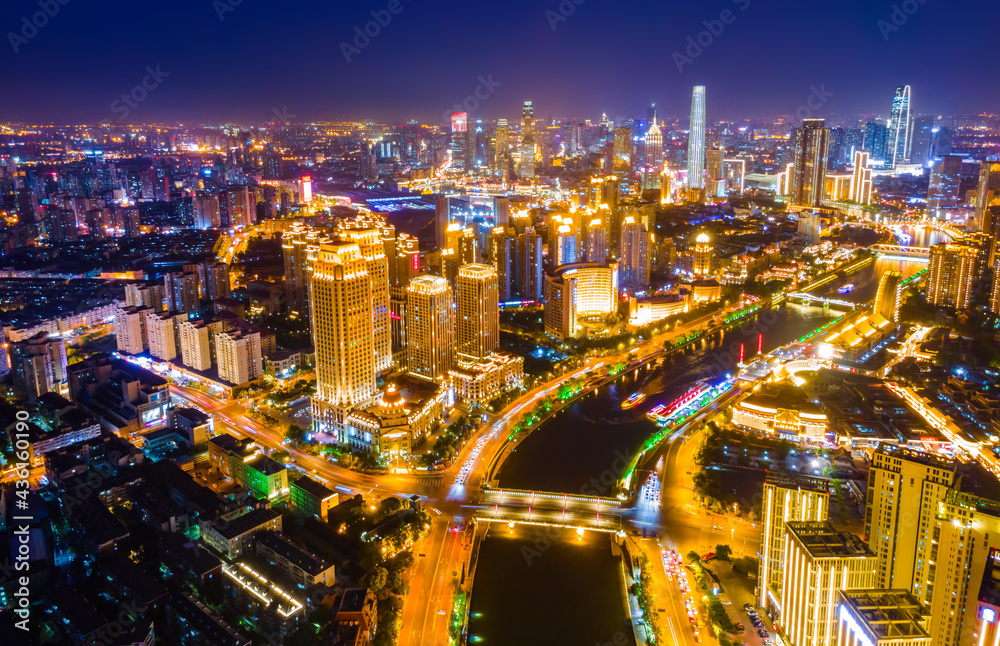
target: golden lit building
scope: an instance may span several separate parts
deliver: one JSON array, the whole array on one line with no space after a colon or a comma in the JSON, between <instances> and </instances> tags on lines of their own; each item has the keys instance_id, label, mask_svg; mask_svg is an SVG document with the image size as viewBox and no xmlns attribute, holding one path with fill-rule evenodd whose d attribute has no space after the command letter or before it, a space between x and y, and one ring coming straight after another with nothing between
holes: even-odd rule
<instances>
[{"instance_id":1,"label":"golden lit building","mask_svg":"<svg viewBox=\"0 0 1000 646\"><path fill-rule=\"evenodd\" d=\"M455 397L471 408L485 405L494 399L521 386L523 382L523 371L524 361L523 357L496 351L483 360L475 363L463 363L449 371L455 392Z\"/></svg>"},{"instance_id":2,"label":"golden lit building","mask_svg":"<svg viewBox=\"0 0 1000 646\"><path fill-rule=\"evenodd\" d=\"M775 626L791 646L832 645L837 643L839 627L839 591L874 588L877 559L862 539L849 533L837 531L830 522L808 522L788 521L785 528L785 545L782 572L780 615L776 618Z\"/></svg>"},{"instance_id":3,"label":"golden lit building","mask_svg":"<svg viewBox=\"0 0 1000 646\"><path fill-rule=\"evenodd\" d=\"M406 289L407 298L406 303L407 365L410 375L433 381L445 378L454 364L455 342L451 287L446 279L432 275L421 275L412 279Z\"/></svg>"},{"instance_id":4,"label":"golden lit building","mask_svg":"<svg viewBox=\"0 0 1000 646\"><path fill-rule=\"evenodd\" d=\"M789 474L768 470L763 488L761 514L761 547L759 567L757 605L761 608L778 609L782 592L784 548L785 544L785 523L791 521L808 521L819 522L829 520L829 489L825 480L808 476Z\"/></svg>"},{"instance_id":5,"label":"golden lit building","mask_svg":"<svg viewBox=\"0 0 1000 646\"><path fill-rule=\"evenodd\" d=\"M546 333L559 339L576 338L584 334L588 319L594 322L599 329L603 329L608 316L617 313L618 275L617 263L602 265L595 263L577 263L556 268L554 272L545 276L544 324Z\"/></svg>"},{"instance_id":6,"label":"golden lit building","mask_svg":"<svg viewBox=\"0 0 1000 646\"><path fill-rule=\"evenodd\" d=\"M692 252L693 259L692 266L692 272L697 276L707 276L711 275L715 250L710 237L706 232L702 231L697 235Z\"/></svg>"},{"instance_id":7,"label":"golden lit building","mask_svg":"<svg viewBox=\"0 0 1000 646\"><path fill-rule=\"evenodd\" d=\"M899 589L891 590L874 589L870 590L841 590L838 594L838 639L834 646L931 646L932 642L928 630L931 620L927 606L921 603L906 590Z\"/></svg>"},{"instance_id":8,"label":"golden lit building","mask_svg":"<svg viewBox=\"0 0 1000 646\"><path fill-rule=\"evenodd\" d=\"M344 442L355 449L385 455L391 465L394 458L404 458L412 454L445 415L448 407L447 394L448 389L445 384L405 377L398 380L399 384L389 384L377 403L364 409L357 409L347 414Z\"/></svg>"},{"instance_id":9,"label":"golden lit building","mask_svg":"<svg viewBox=\"0 0 1000 646\"><path fill-rule=\"evenodd\" d=\"M357 243L320 243L311 264L311 283L309 303L315 349L317 384L312 403L312 413L315 430L335 434L344 428L344 417L349 410L358 406L370 404L375 393L376 377L372 288L367 262Z\"/></svg>"},{"instance_id":10,"label":"golden lit building","mask_svg":"<svg viewBox=\"0 0 1000 646\"><path fill-rule=\"evenodd\" d=\"M383 231L372 222L367 222L361 219L343 220L335 233L339 239L357 244L366 263L371 283L373 342L376 372L381 373L389 369L392 363L391 338L389 312L389 262L385 254L385 241L383 237Z\"/></svg>"},{"instance_id":11,"label":"golden lit building","mask_svg":"<svg viewBox=\"0 0 1000 646\"><path fill-rule=\"evenodd\" d=\"M978 248L970 245L942 243L931 247L929 275L927 286L927 301L933 305L964 309L969 305L976 271L976 265L980 252Z\"/></svg>"},{"instance_id":12,"label":"golden lit building","mask_svg":"<svg viewBox=\"0 0 1000 646\"><path fill-rule=\"evenodd\" d=\"M462 363L476 363L484 360L497 349L499 341L499 301L497 272L493 266L482 264L467 264L460 267L456 283L457 293L457 313L455 325L457 345L457 362Z\"/></svg>"},{"instance_id":13,"label":"golden lit building","mask_svg":"<svg viewBox=\"0 0 1000 646\"><path fill-rule=\"evenodd\" d=\"M814 404L800 389L787 382L764 383L761 389L752 393L734 405L732 409L732 422L739 426L772 435L780 435L817 440L825 439L829 426L827 416L818 405Z\"/></svg>"}]
</instances>

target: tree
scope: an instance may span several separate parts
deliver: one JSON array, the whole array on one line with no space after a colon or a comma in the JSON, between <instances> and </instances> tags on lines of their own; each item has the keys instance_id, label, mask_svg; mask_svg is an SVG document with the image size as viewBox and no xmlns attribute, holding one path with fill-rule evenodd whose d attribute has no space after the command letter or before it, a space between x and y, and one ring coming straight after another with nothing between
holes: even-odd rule
<instances>
[{"instance_id":1,"label":"tree","mask_svg":"<svg viewBox=\"0 0 1000 646\"><path fill-rule=\"evenodd\" d=\"M376 566L363 577L363 584L374 593L378 593L386 585L388 573L384 567L380 566Z\"/></svg>"},{"instance_id":2,"label":"tree","mask_svg":"<svg viewBox=\"0 0 1000 646\"><path fill-rule=\"evenodd\" d=\"M715 557L718 559L727 561L731 558L732 550L730 546L725 544L718 544L715 549Z\"/></svg>"},{"instance_id":3,"label":"tree","mask_svg":"<svg viewBox=\"0 0 1000 646\"><path fill-rule=\"evenodd\" d=\"M692 563L700 563L701 559L700 555L694 550L692 550L687 553L686 558Z\"/></svg>"},{"instance_id":4,"label":"tree","mask_svg":"<svg viewBox=\"0 0 1000 646\"><path fill-rule=\"evenodd\" d=\"M288 429L286 433L286 438L295 442L299 442L303 440L305 436L305 432L303 428L295 424L291 424Z\"/></svg>"}]
</instances>

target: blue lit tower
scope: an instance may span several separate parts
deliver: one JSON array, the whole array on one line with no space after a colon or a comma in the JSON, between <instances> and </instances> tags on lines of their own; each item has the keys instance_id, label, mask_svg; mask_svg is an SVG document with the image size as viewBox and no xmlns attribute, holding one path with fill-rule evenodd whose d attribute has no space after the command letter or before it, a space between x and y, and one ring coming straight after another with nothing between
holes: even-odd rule
<instances>
[{"instance_id":1,"label":"blue lit tower","mask_svg":"<svg viewBox=\"0 0 1000 646\"><path fill-rule=\"evenodd\" d=\"M889 152L892 168L908 159L910 146L910 112L911 90L909 85L897 87L893 99L890 118L887 124L889 132Z\"/></svg>"}]
</instances>

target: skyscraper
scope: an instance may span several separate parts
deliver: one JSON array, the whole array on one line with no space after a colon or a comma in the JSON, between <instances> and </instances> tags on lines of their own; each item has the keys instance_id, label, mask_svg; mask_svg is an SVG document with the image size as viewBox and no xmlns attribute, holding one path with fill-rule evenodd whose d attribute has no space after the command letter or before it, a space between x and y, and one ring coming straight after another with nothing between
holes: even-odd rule
<instances>
[{"instance_id":1,"label":"skyscraper","mask_svg":"<svg viewBox=\"0 0 1000 646\"><path fill-rule=\"evenodd\" d=\"M960 205L963 199L960 193L960 187L963 158L958 155L946 155L934 162L931 174L927 197L928 206L935 209L946 208L954 208Z\"/></svg>"},{"instance_id":2,"label":"skyscraper","mask_svg":"<svg viewBox=\"0 0 1000 646\"><path fill-rule=\"evenodd\" d=\"M870 157L870 153L866 151L857 150L854 156L854 166L852 176L850 194L850 199L854 202L861 205L870 205L873 179L871 170L868 166Z\"/></svg>"},{"instance_id":3,"label":"skyscraper","mask_svg":"<svg viewBox=\"0 0 1000 646\"><path fill-rule=\"evenodd\" d=\"M980 232L989 235L993 235L993 228L997 223L991 218L988 210L991 205L1000 204L1000 160L992 156L981 164L976 203L976 215Z\"/></svg>"},{"instance_id":4,"label":"skyscraper","mask_svg":"<svg viewBox=\"0 0 1000 646\"><path fill-rule=\"evenodd\" d=\"M759 566L757 603L761 608L776 607L780 604L776 591L780 595L785 544L785 523L792 521L827 521L829 514L829 487L824 479L769 471L766 476L763 491L760 562Z\"/></svg>"},{"instance_id":5,"label":"skyscraper","mask_svg":"<svg viewBox=\"0 0 1000 646\"><path fill-rule=\"evenodd\" d=\"M536 234L533 227L528 227L517 238L517 274L518 294L522 300L540 303L544 286L543 279L543 241L541 236Z\"/></svg>"},{"instance_id":6,"label":"skyscraper","mask_svg":"<svg viewBox=\"0 0 1000 646\"><path fill-rule=\"evenodd\" d=\"M644 222L634 216L630 215L625 218L622 229L621 246L618 257L620 274L619 281L622 286L637 289L643 289L649 286L650 279L650 236L647 232Z\"/></svg>"},{"instance_id":7,"label":"skyscraper","mask_svg":"<svg viewBox=\"0 0 1000 646\"><path fill-rule=\"evenodd\" d=\"M712 271L713 262L712 262L715 250L710 237L706 232L702 231L696 236L695 245L692 250L692 272L697 276L701 277L710 275Z\"/></svg>"},{"instance_id":8,"label":"skyscraper","mask_svg":"<svg viewBox=\"0 0 1000 646\"><path fill-rule=\"evenodd\" d=\"M467 264L460 267L456 283L457 289L457 315L455 325L458 363L470 364L485 360L498 346L499 333L498 294L498 276L493 266L481 264Z\"/></svg>"},{"instance_id":9,"label":"skyscraper","mask_svg":"<svg viewBox=\"0 0 1000 646\"><path fill-rule=\"evenodd\" d=\"M590 221L586 228L586 241L585 260L588 262L594 262L603 264L607 259L607 249L608 239L607 230L601 218L595 218Z\"/></svg>"},{"instance_id":10,"label":"skyscraper","mask_svg":"<svg viewBox=\"0 0 1000 646\"><path fill-rule=\"evenodd\" d=\"M888 136L888 128L883 124L872 122L868 122L865 129L864 144L864 150L871 152L871 160L876 166L883 167L889 165L891 161L889 153Z\"/></svg>"},{"instance_id":11,"label":"skyscraper","mask_svg":"<svg viewBox=\"0 0 1000 646\"><path fill-rule=\"evenodd\" d=\"M934 518L947 490L954 485L956 476L955 462L927 453L883 445L873 455L869 472L865 518L865 531L869 546L879 559L876 584L879 588L906 588L925 604L930 600L928 587L932 579L934 559L932 555Z\"/></svg>"},{"instance_id":12,"label":"skyscraper","mask_svg":"<svg viewBox=\"0 0 1000 646\"><path fill-rule=\"evenodd\" d=\"M909 160L911 127L910 103L911 97L911 90L910 85L897 87L893 98L890 117L887 123L889 134L888 142L889 146L889 161L892 168Z\"/></svg>"},{"instance_id":13,"label":"skyscraper","mask_svg":"<svg viewBox=\"0 0 1000 646\"><path fill-rule=\"evenodd\" d=\"M531 101L525 101L522 109L521 130L520 155L520 161L517 174L519 179L529 179L534 176L536 158L535 135L535 125L533 105Z\"/></svg>"},{"instance_id":14,"label":"skyscraper","mask_svg":"<svg viewBox=\"0 0 1000 646\"><path fill-rule=\"evenodd\" d=\"M451 167L455 169L466 171L470 169L469 157L471 153L468 147L468 138L467 134L468 126L468 114L465 112L453 112L451 118L451 136L450 143L451 157Z\"/></svg>"},{"instance_id":15,"label":"skyscraper","mask_svg":"<svg viewBox=\"0 0 1000 646\"><path fill-rule=\"evenodd\" d=\"M173 272L164 275L164 290L167 310L190 313L196 311L200 305L199 295L200 289L198 274L193 272Z\"/></svg>"},{"instance_id":16,"label":"skyscraper","mask_svg":"<svg viewBox=\"0 0 1000 646\"><path fill-rule=\"evenodd\" d=\"M454 364L454 326L451 287L446 279L431 275L421 275L412 279L406 289L407 297L406 308L407 361L409 374L426 380L435 381L445 377Z\"/></svg>"},{"instance_id":17,"label":"skyscraper","mask_svg":"<svg viewBox=\"0 0 1000 646\"><path fill-rule=\"evenodd\" d=\"M794 131L794 159L791 172L791 200L793 204L805 206L820 206L825 194L827 160L829 141L829 132L823 119L805 119L801 127Z\"/></svg>"},{"instance_id":18,"label":"skyscraper","mask_svg":"<svg viewBox=\"0 0 1000 646\"><path fill-rule=\"evenodd\" d=\"M384 252L385 248L383 243L381 230L367 222L355 220L349 220L342 223L335 233L342 240L357 244L366 263L371 284L373 349L375 358L375 369L378 374L389 369L392 365L391 336L389 317L389 264Z\"/></svg>"},{"instance_id":19,"label":"skyscraper","mask_svg":"<svg viewBox=\"0 0 1000 646\"><path fill-rule=\"evenodd\" d=\"M963 309L967 307L971 298L977 263L980 250L972 245L940 243L931 247L927 298L928 302L933 305Z\"/></svg>"},{"instance_id":20,"label":"skyscraper","mask_svg":"<svg viewBox=\"0 0 1000 646\"><path fill-rule=\"evenodd\" d=\"M663 166L663 158L662 133L655 120L655 109L645 137L645 156L643 172L643 187L649 189L660 188L660 177Z\"/></svg>"},{"instance_id":21,"label":"skyscraper","mask_svg":"<svg viewBox=\"0 0 1000 646\"><path fill-rule=\"evenodd\" d=\"M315 348L317 385L311 406L315 431L332 433L339 440L345 416L349 409L371 402L375 392L376 380L372 286L367 263L357 243L320 243L311 261L310 292L309 302Z\"/></svg>"},{"instance_id":22,"label":"skyscraper","mask_svg":"<svg viewBox=\"0 0 1000 646\"><path fill-rule=\"evenodd\" d=\"M570 225L565 223L559 225L554 234L553 239L552 263L554 267L577 262L577 239Z\"/></svg>"},{"instance_id":23,"label":"skyscraper","mask_svg":"<svg viewBox=\"0 0 1000 646\"><path fill-rule=\"evenodd\" d=\"M503 302L512 301L516 292L515 280L516 272L516 239L511 228L507 227L497 227L492 230L490 236L490 260L497 274L499 300Z\"/></svg>"},{"instance_id":24,"label":"skyscraper","mask_svg":"<svg viewBox=\"0 0 1000 646\"><path fill-rule=\"evenodd\" d=\"M706 88L702 86L695 86L693 91L690 121L690 128L688 144L688 187L692 189L704 189L705 141L706 115Z\"/></svg>"}]
</instances>

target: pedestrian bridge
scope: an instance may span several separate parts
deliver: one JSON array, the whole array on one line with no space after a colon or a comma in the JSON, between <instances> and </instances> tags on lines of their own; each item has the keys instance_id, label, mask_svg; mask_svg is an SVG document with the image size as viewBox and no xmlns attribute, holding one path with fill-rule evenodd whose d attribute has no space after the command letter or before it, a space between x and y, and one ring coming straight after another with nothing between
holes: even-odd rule
<instances>
[{"instance_id":1,"label":"pedestrian bridge","mask_svg":"<svg viewBox=\"0 0 1000 646\"><path fill-rule=\"evenodd\" d=\"M852 302L836 299L818 296L810 293L797 292L787 294L785 299L795 302L812 305L820 305L828 307L837 307L852 310L859 305Z\"/></svg>"},{"instance_id":2,"label":"pedestrian bridge","mask_svg":"<svg viewBox=\"0 0 1000 646\"><path fill-rule=\"evenodd\" d=\"M918 260L922 259L929 260L930 249L925 247L917 247L886 244L871 245L868 249L875 252L882 256L894 256L914 259Z\"/></svg>"},{"instance_id":3,"label":"pedestrian bridge","mask_svg":"<svg viewBox=\"0 0 1000 646\"><path fill-rule=\"evenodd\" d=\"M614 533L622 530L623 505L618 499L596 496L551 492L508 489L488 489L483 491L480 501L474 516L478 521L504 523L514 525L521 524L598 531Z\"/></svg>"}]
</instances>

